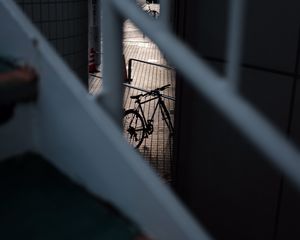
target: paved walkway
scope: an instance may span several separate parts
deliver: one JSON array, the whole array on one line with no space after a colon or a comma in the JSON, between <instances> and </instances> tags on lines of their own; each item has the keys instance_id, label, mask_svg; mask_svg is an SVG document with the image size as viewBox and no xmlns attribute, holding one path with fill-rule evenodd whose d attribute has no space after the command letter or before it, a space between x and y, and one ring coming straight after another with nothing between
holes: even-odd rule
<instances>
[{"instance_id":1,"label":"paved walkway","mask_svg":"<svg viewBox=\"0 0 300 240\"><path fill-rule=\"evenodd\" d=\"M167 89L163 92L164 94L175 98L175 71L164 67L152 65L151 63L163 65L167 65L166 61L156 45L146 37L128 20L124 23L124 39L123 43L124 49L124 53L127 66L129 59L133 58L139 60L146 61L150 64L134 61L132 63L132 80L131 85L142 89L149 90L157 88L167 84L171 84L171 87ZM173 158L172 153L173 139L170 138L169 131L162 118L161 113L157 110L154 120L154 129L153 134L148 137L139 148L139 151L150 164L152 166L156 169L159 175L169 183L172 179L171 170L173 166ZM129 109L134 107L134 101L129 97L143 92L129 87L125 87L124 96L124 108ZM91 77L90 82L90 92L95 95L101 91L102 83L101 79L97 78ZM150 118L154 109L155 102L153 101L144 105L144 111L146 118ZM168 109L171 113L172 122L175 104L174 100L165 99L165 103ZM98 76L102 76L99 72Z\"/></svg>"}]
</instances>

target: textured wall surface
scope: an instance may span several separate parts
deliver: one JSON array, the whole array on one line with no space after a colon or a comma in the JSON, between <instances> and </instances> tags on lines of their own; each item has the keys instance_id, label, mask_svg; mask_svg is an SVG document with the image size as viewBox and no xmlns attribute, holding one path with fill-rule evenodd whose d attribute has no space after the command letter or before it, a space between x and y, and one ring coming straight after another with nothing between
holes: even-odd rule
<instances>
[{"instance_id":1,"label":"textured wall surface","mask_svg":"<svg viewBox=\"0 0 300 240\"><path fill-rule=\"evenodd\" d=\"M87 68L88 64L88 8L86 0L66 0L62 1L58 0L47 1L43 0L15 0L45 36L74 71L82 80L86 85L88 76Z\"/></svg>"},{"instance_id":2,"label":"textured wall surface","mask_svg":"<svg viewBox=\"0 0 300 240\"><path fill-rule=\"evenodd\" d=\"M283 175L270 165L266 158L251 145L247 139L202 96L197 96L192 87L182 81L177 81L182 87L178 87L176 103L180 113L178 117L178 143L179 153L177 161L178 175L177 183L180 195L216 239L256 239L267 240L300 239L299 223L300 219L300 195ZM270 1L248 0L247 5L246 18L244 29L244 48L239 89L240 93L244 97L285 135L295 141L300 149L300 89L299 85L300 75L300 46L299 29L300 17L299 13L300 5L299 0L277 1ZM209 65L224 76L225 72L227 53L226 46L228 30L228 0L223 1L213 0L194 0L188 1L178 0L178 17L177 28L182 38L186 40L196 53L204 57Z\"/></svg>"}]
</instances>

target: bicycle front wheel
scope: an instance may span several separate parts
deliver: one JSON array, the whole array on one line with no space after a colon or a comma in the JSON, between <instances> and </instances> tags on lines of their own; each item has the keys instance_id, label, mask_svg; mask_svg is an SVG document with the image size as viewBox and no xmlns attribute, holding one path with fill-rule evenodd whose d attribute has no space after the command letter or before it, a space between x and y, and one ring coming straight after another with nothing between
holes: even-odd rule
<instances>
[{"instance_id":1,"label":"bicycle front wheel","mask_svg":"<svg viewBox=\"0 0 300 240\"><path fill-rule=\"evenodd\" d=\"M133 109L130 109L125 111L123 121L124 136L127 140L129 144L133 146L134 148L138 148L142 143L144 138L145 126L144 122L141 116L137 111Z\"/></svg>"}]
</instances>

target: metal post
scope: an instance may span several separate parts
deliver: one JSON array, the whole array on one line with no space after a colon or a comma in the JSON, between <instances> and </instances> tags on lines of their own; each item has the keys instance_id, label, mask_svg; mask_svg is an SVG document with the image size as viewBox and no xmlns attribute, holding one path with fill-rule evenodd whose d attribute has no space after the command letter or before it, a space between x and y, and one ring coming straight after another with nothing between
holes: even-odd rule
<instances>
[{"instance_id":1,"label":"metal post","mask_svg":"<svg viewBox=\"0 0 300 240\"><path fill-rule=\"evenodd\" d=\"M129 59L128 70L128 79L131 83L132 80L132 76L131 78L132 72L132 59Z\"/></svg>"},{"instance_id":2,"label":"metal post","mask_svg":"<svg viewBox=\"0 0 300 240\"><path fill-rule=\"evenodd\" d=\"M102 20L103 38L103 94L99 96L99 100L109 112L115 121L119 124L121 120L122 115L121 110L123 95L123 88L122 53L122 20L120 16L114 9L112 5L110 0L102 0L103 16Z\"/></svg>"},{"instance_id":3,"label":"metal post","mask_svg":"<svg viewBox=\"0 0 300 240\"><path fill-rule=\"evenodd\" d=\"M245 5L245 0L231 0L229 7L229 23L228 40L228 44L227 48L228 50L227 54L228 56L227 73L227 77L229 80L230 87L234 90L238 89L238 84L240 69L240 65L242 45L242 36L243 28L244 22L243 24Z\"/></svg>"},{"instance_id":4,"label":"metal post","mask_svg":"<svg viewBox=\"0 0 300 240\"><path fill-rule=\"evenodd\" d=\"M159 16L160 20L165 27L169 28L170 26L170 0L160 0L160 14Z\"/></svg>"},{"instance_id":5,"label":"metal post","mask_svg":"<svg viewBox=\"0 0 300 240\"><path fill-rule=\"evenodd\" d=\"M101 25L101 18L100 14L101 14L100 4L100 0L94 0L94 5L93 9L95 16L95 22L94 39L95 43L96 59L96 64L99 66L101 63Z\"/></svg>"}]
</instances>

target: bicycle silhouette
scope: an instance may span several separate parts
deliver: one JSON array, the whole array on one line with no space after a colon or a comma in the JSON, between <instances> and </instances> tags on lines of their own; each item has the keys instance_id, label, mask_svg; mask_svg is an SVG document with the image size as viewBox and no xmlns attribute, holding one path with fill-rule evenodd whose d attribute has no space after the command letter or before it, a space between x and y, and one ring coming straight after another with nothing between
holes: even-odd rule
<instances>
[{"instance_id":1,"label":"bicycle silhouette","mask_svg":"<svg viewBox=\"0 0 300 240\"><path fill-rule=\"evenodd\" d=\"M146 13L152 17L156 19L158 19L159 15L159 12L153 9L151 9L151 8L148 4L148 9L145 10Z\"/></svg>"},{"instance_id":2,"label":"bicycle silhouette","mask_svg":"<svg viewBox=\"0 0 300 240\"><path fill-rule=\"evenodd\" d=\"M169 130L171 137L174 132L174 128L171 119L170 114L165 104L163 99L164 97L161 92L171 86L169 84L158 88L157 88L146 93L133 96L129 97L132 99L135 99L135 107L124 112L123 124L124 130L124 136L133 147L138 148L142 144L143 140L153 133L153 127L155 112L156 114L158 107L160 110L162 115L162 119L166 124ZM146 119L144 111L142 107L143 103L144 104L149 102L157 100L157 102L152 113L150 119ZM142 98L146 98L151 97L152 98L142 101Z\"/></svg>"},{"instance_id":3,"label":"bicycle silhouette","mask_svg":"<svg viewBox=\"0 0 300 240\"><path fill-rule=\"evenodd\" d=\"M156 19L158 19L158 18L160 14L157 10L151 8L151 5L152 1L146 1L146 3L142 5L142 10L143 8L145 12L152 17Z\"/></svg>"}]
</instances>

